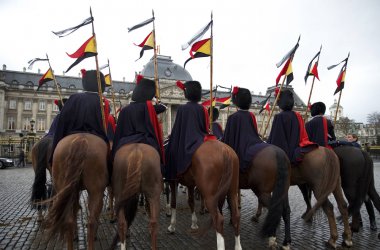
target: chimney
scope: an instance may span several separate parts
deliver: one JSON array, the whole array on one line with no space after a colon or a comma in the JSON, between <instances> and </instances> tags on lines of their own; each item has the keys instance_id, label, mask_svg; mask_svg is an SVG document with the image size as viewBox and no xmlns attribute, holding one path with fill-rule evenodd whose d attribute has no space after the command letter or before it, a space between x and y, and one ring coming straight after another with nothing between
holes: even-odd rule
<instances>
[{"instance_id":1,"label":"chimney","mask_svg":"<svg viewBox=\"0 0 380 250\"><path fill-rule=\"evenodd\" d=\"M123 82L125 82L125 77L123 77Z\"/></svg>"},{"instance_id":2,"label":"chimney","mask_svg":"<svg viewBox=\"0 0 380 250\"><path fill-rule=\"evenodd\" d=\"M23 67L23 72L26 72L26 67Z\"/></svg>"},{"instance_id":3,"label":"chimney","mask_svg":"<svg viewBox=\"0 0 380 250\"><path fill-rule=\"evenodd\" d=\"M38 74L42 73L41 72L40 68L39 70L38 68Z\"/></svg>"},{"instance_id":4,"label":"chimney","mask_svg":"<svg viewBox=\"0 0 380 250\"><path fill-rule=\"evenodd\" d=\"M3 70L6 70L6 64L3 64Z\"/></svg>"}]
</instances>

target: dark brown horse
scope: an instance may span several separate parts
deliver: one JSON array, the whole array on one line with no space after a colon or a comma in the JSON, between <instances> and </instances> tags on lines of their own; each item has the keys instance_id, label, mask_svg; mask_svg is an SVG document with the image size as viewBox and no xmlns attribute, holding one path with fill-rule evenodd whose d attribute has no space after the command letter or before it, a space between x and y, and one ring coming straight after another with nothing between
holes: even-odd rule
<instances>
[{"instance_id":1,"label":"dark brown horse","mask_svg":"<svg viewBox=\"0 0 380 250\"><path fill-rule=\"evenodd\" d=\"M150 221L149 225L151 237L151 245L152 249L157 249L157 244L158 222L160 207L160 197L163 187L163 182L160 165L160 157L156 149L146 144L137 143L125 145L118 149L115 155L113 167L112 180L112 187L115 198L115 204L118 223L118 235L121 242L121 249L124 250L126 249L125 239L126 241L127 230L132 223L137 211L139 193L144 193L146 202L150 217ZM113 243L115 244L117 239L117 234Z\"/></svg>"},{"instance_id":2,"label":"dark brown horse","mask_svg":"<svg viewBox=\"0 0 380 250\"><path fill-rule=\"evenodd\" d=\"M46 136L39 141L33 146L32 151L32 164L35 174L34 183L33 181L31 199L32 207L38 209L38 216L37 221L39 222L43 220L42 211L44 209L44 205L41 205L40 202L46 200L52 194L49 194L47 188L46 184L47 180L46 171L47 170L51 173L51 166L49 163L49 158L52 152L52 145L53 137L49 136Z\"/></svg>"},{"instance_id":3,"label":"dark brown horse","mask_svg":"<svg viewBox=\"0 0 380 250\"><path fill-rule=\"evenodd\" d=\"M192 157L191 165L184 174L180 176L178 182L188 187L189 196L188 199L192 214L192 228L195 229L198 227L196 223L197 221L194 210L194 188L197 187L200 192L212 220L212 224L216 231L217 241L217 250L225 248L223 233L223 216L219 210L223 204L226 196L228 196L230 200L232 224L235 230L235 250L241 250L240 239L240 213L238 209L238 186L239 164L237 155L228 145L216 140L204 142L195 152ZM176 183L171 182L171 205L172 209L171 218L171 223L167 230L174 234L176 221ZM210 227L203 229L203 233Z\"/></svg>"},{"instance_id":4,"label":"dark brown horse","mask_svg":"<svg viewBox=\"0 0 380 250\"><path fill-rule=\"evenodd\" d=\"M98 136L87 133L80 133L67 136L60 140L54 152L52 170L53 183L56 194L52 199L53 203L49 209L46 221L46 226L49 231L50 237L58 233L61 239L65 238L67 243L67 249L73 250L74 234L76 230L77 214L79 208L79 199L81 190L87 190L88 194L88 204L89 216L87 224L87 249L94 249L94 242L98 224L98 220L103 204L103 198L104 192L109 180L109 176L107 166L108 146L106 142Z\"/></svg>"},{"instance_id":5,"label":"dark brown horse","mask_svg":"<svg viewBox=\"0 0 380 250\"><path fill-rule=\"evenodd\" d=\"M342 216L344 226L343 243L348 246L352 246L352 238L348 220L347 202L345 202L341 186L340 173L340 168L339 159L333 151L324 147L318 147L318 148L306 154L303 160L299 165L292 167L291 180L291 185L302 185L307 184L312 190L317 201L313 208L304 215L304 220L309 220L317 209L322 206L323 210L327 216L330 229L330 238L327 243L332 247L336 249L336 243L338 236L337 228L332 203L328 200L328 196L332 193L334 196L338 206L338 208Z\"/></svg>"},{"instance_id":6,"label":"dark brown horse","mask_svg":"<svg viewBox=\"0 0 380 250\"><path fill-rule=\"evenodd\" d=\"M288 196L288 191L290 184L290 176L291 166L288 158L285 152L277 146L272 145L268 145L257 153L251 162L247 170L243 172L240 172L239 181L239 189L251 189L257 196L260 204L269 208L265 222L262 229L264 236L269 237L269 247L274 247L277 245L276 240L276 230L280 222L282 215L285 226L285 236L283 244L284 248L288 247L291 242L290 227L290 210Z\"/></svg>"}]
</instances>

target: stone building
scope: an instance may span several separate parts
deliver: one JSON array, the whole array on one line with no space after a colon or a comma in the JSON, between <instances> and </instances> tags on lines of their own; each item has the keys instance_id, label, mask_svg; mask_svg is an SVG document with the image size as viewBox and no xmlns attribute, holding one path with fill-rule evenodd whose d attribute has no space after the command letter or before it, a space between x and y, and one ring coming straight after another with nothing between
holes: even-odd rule
<instances>
[{"instance_id":1,"label":"stone building","mask_svg":"<svg viewBox=\"0 0 380 250\"><path fill-rule=\"evenodd\" d=\"M32 144L47 133L51 123L59 110L54 103L54 100L59 98L54 81L46 82L37 92L38 82L43 74L39 73L27 72L25 68L21 71L8 70L5 64L0 72L0 144L2 145L0 155L17 155L20 148L24 148L28 152ZM160 117L163 123L163 131L165 136L170 134L177 110L179 105L186 103L183 93L176 85L177 80L184 81L193 80L191 74L181 66L173 62L170 56L158 55L158 72L161 100L168 108L166 112ZM123 106L128 105L135 83L126 81L121 81L113 80L113 84L112 88L107 88L104 94L110 100L111 106L115 106L116 110ZM56 79L61 92L62 97L68 97L72 94L83 91L80 76L76 77L61 75L56 75ZM258 113L266 96L274 91L274 87L269 87L265 95L260 95L252 94L252 104L251 109L256 115L259 130L263 131L268 117L265 110L260 116ZM229 114L233 113L237 109L232 105L220 111L219 121L224 128ZM145 77L154 79L154 71L153 58L144 67L140 73ZM295 110L305 112L306 107L303 101L295 93ZM227 91L218 91L215 97L225 97L231 94ZM269 101L274 102L273 94ZM267 131L267 136L269 133L270 126ZM205 93L205 99L209 96ZM289 87L294 93L293 88Z\"/></svg>"}]
</instances>

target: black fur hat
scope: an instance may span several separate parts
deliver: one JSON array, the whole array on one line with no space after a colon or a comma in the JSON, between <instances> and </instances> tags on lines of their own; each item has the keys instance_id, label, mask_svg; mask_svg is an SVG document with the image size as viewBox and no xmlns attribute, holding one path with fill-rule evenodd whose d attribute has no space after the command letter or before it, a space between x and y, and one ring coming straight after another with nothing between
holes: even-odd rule
<instances>
[{"instance_id":1,"label":"black fur hat","mask_svg":"<svg viewBox=\"0 0 380 250\"><path fill-rule=\"evenodd\" d=\"M152 100L152 99L155 95L156 90L155 86L155 82L152 80L144 78L142 78L137 84L137 85L133 91L132 98L133 101L138 102L144 102L148 100Z\"/></svg>"},{"instance_id":2,"label":"black fur hat","mask_svg":"<svg viewBox=\"0 0 380 250\"><path fill-rule=\"evenodd\" d=\"M286 90L282 90L278 101L278 105L280 108L281 109L285 111L289 111L293 109L294 103L294 99L293 94L290 90L284 89Z\"/></svg>"},{"instance_id":3,"label":"black fur hat","mask_svg":"<svg viewBox=\"0 0 380 250\"><path fill-rule=\"evenodd\" d=\"M317 102L313 104L312 104L310 109L311 113L311 116L314 117L314 116L322 114L322 115L325 114L326 108L325 104L322 102Z\"/></svg>"},{"instance_id":4,"label":"black fur hat","mask_svg":"<svg viewBox=\"0 0 380 250\"><path fill-rule=\"evenodd\" d=\"M185 98L189 100L190 101L199 102L201 99L202 93L202 89L201 84L197 81L188 81L184 83L185 89Z\"/></svg>"},{"instance_id":5,"label":"black fur hat","mask_svg":"<svg viewBox=\"0 0 380 250\"><path fill-rule=\"evenodd\" d=\"M94 92L98 92L97 73L97 71L95 70L89 70L87 71L83 69L81 70L82 74L82 84L83 88L85 91ZM102 72L98 72L100 73L100 77L101 83L102 92L104 92L105 88L106 85L104 76Z\"/></svg>"},{"instance_id":6,"label":"black fur hat","mask_svg":"<svg viewBox=\"0 0 380 250\"><path fill-rule=\"evenodd\" d=\"M232 95L232 102L241 109L246 110L248 110L249 109L252 102L252 98L251 94L249 90L245 88L241 88L235 87L234 88Z\"/></svg>"},{"instance_id":7,"label":"black fur hat","mask_svg":"<svg viewBox=\"0 0 380 250\"><path fill-rule=\"evenodd\" d=\"M219 115L219 109L215 107L213 107L213 121L216 121L218 119ZM210 115L210 109L211 107L208 108L208 112Z\"/></svg>"}]
</instances>

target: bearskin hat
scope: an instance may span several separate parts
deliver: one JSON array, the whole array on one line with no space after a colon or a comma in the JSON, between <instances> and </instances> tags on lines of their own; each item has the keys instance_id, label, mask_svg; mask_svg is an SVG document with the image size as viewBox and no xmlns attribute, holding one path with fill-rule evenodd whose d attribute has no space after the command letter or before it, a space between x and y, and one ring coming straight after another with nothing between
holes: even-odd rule
<instances>
[{"instance_id":1,"label":"bearskin hat","mask_svg":"<svg viewBox=\"0 0 380 250\"><path fill-rule=\"evenodd\" d=\"M94 92L98 92L97 73L97 71L95 70L89 70L87 71L83 69L81 70L82 74L82 84L83 88L85 91ZM100 76L102 92L104 92L105 88L106 85L104 76L102 72L99 72Z\"/></svg>"},{"instance_id":2,"label":"bearskin hat","mask_svg":"<svg viewBox=\"0 0 380 250\"><path fill-rule=\"evenodd\" d=\"M216 121L218 119L219 115L219 109L215 107L213 107L213 121ZM210 115L210 109L211 107L208 108L208 112Z\"/></svg>"},{"instance_id":3,"label":"bearskin hat","mask_svg":"<svg viewBox=\"0 0 380 250\"><path fill-rule=\"evenodd\" d=\"M322 102L317 102L313 104L312 103L310 110L311 112L311 116L315 117L314 116L322 114L322 115L325 114L326 108L325 104Z\"/></svg>"},{"instance_id":4,"label":"bearskin hat","mask_svg":"<svg viewBox=\"0 0 380 250\"><path fill-rule=\"evenodd\" d=\"M248 110L249 109L252 102L252 98L251 94L249 90L245 88L241 88L235 87L232 94L232 102L241 109L246 110Z\"/></svg>"},{"instance_id":5,"label":"bearskin hat","mask_svg":"<svg viewBox=\"0 0 380 250\"><path fill-rule=\"evenodd\" d=\"M132 98L133 101L138 102L144 102L152 99L155 95L156 90L154 81L146 78L143 78L137 82L137 85L133 91Z\"/></svg>"},{"instance_id":6,"label":"bearskin hat","mask_svg":"<svg viewBox=\"0 0 380 250\"><path fill-rule=\"evenodd\" d=\"M202 93L202 89L201 84L197 81L188 81L184 83L185 89L185 98L189 100L190 101L199 102L201 99Z\"/></svg>"},{"instance_id":7,"label":"bearskin hat","mask_svg":"<svg viewBox=\"0 0 380 250\"><path fill-rule=\"evenodd\" d=\"M293 109L294 103L294 99L293 94L290 90L284 89L286 90L282 90L278 101L278 105L280 108L281 109L285 111L289 111Z\"/></svg>"}]
</instances>

